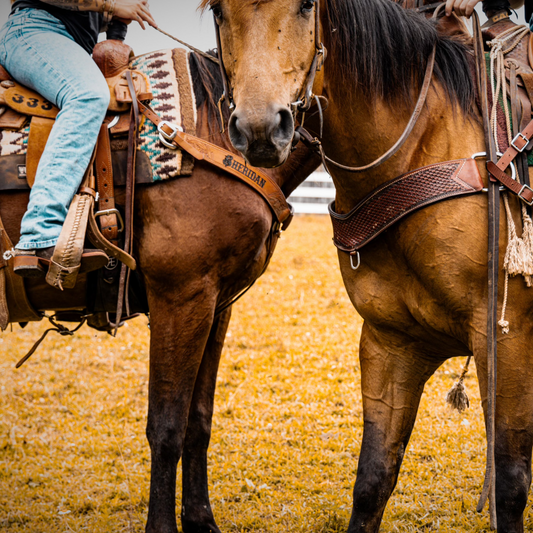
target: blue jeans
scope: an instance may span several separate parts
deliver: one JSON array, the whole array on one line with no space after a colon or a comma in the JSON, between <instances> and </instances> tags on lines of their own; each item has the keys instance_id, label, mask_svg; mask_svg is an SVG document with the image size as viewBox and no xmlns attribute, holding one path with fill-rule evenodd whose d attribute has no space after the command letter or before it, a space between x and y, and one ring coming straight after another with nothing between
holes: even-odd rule
<instances>
[{"instance_id":1,"label":"blue jeans","mask_svg":"<svg viewBox=\"0 0 533 533\"><path fill-rule=\"evenodd\" d=\"M16 247L20 249L40 249L56 245L71 202L80 185L90 160L110 99L109 89L103 75L90 56L75 42L61 22L44 10L32 9L21 9L11 16L0 32L0 62L17 81L33 89L60 108L58 115L39 165L27 211L22 221L20 240Z\"/></svg>"}]
</instances>

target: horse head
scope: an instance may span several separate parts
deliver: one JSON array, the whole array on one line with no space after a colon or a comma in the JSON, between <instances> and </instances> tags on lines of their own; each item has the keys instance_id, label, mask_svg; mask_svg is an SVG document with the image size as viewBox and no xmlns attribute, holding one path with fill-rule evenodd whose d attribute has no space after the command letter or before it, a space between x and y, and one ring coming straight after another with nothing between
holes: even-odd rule
<instances>
[{"instance_id":1,"label":"horse head","mask_svg":"<svg viewBox=\"0 0 533 533\"><path fill-rule=\"evenodd\" d=\"M283 163L290 154L295 126L294 114L298 108L308 104L305 88L312 85L317 63L319 41L316 37L318 25L317 1L313 0L204 0L202 7L210 7L214 15L218 37L218 44L223 73L227 80L226 96L233 111L229 124L229 133L233 146L241 152L251 165L259 167L275 167Z\"/></svg>"}]
</instances>

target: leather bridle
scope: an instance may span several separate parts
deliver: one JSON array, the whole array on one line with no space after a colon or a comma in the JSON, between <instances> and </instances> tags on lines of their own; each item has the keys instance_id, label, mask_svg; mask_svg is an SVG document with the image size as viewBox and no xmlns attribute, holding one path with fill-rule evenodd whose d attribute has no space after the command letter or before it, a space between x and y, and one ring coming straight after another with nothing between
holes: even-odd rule
<instances>
[{"instance_id":1,"label":"leather bridle","mask_svg":"<svg viewBox=\"0 0 533 533\"><path fill-rule=\"evenodd\" d=\"M436 45L435 45L428 61L424 78L417 103L409 121L401 136L398 140L390 149L377 159L366 165L358 167L352 167L340 164L327 156L324 151L321 139L317 137L313 138L304 128L300 126L296 130L304 143L315 148L321 156L325 170L328 170L328 163L345 171L356 173L368 171L377 167L392 157L400 150L407 140L418 121L426 102L434 71L436 52ZM445 7L445 3L439 3L436 8L432 17L436 19L441 10ZM319 0L316 0L318 15L318 4ZM321 112L320 105L317 99L320 113ZM322 130L322 123L319 129Z\"/></svg>"},{"instance_id":2,"label":"leather bridle","mask_svg":"<svg viewBox=\"0 0 533 533\"><path fill-rule=\"evenodd\" d=\"M297 100L290 105L294 114L307 112L310 108L313 102L313 88L316 76L317 73L321 70L327 55L326 49L321 39L320 12L320 5L319 0L315 0L315 54L307 77L299 96Z\"/></svg>"},{"instance_id":3,"label":"leather bridle","mask_svg":"<svg viewBox=\"0 0 533 533\"><path fill-rule=\"evenodd\" d=\"M304 113L310 109L313 101L313 87L317 72L321 71L326 55L326 50L320 38L320 13L319 0L315 0L315 54L307 77L300 93L296 101L290 104L294 116L298 113ZM233 98L233 92L223 60L222 43L220 32L220 28L216 16L213 14L216 36L218 60L223 84L223 94L219 102L219 111L225 101L232 112L235 108L235 104Z\"/></svg>"},{"instance_id":4,"label":"leather bridle","mask_svg":"<svg viewBox=\"0 0 533 533\"><path fill-rule=\"evenodd\" d=\"M317 73L321 70L327 55L326 49L321 40L320 7L320 0L315 0L315 54L310 69L297 100L290 105L295 120L299 113L306 114L315 100L319 111L321 124L320 129L320 137L314 137L301 126L296 127L293 142L293 149L300 140L317 151L321 156L325 168L327 169L329 164L349 172L363 172L377 167L389 159L399 151L408 139L420 116L426 102L433 75L435 62L436 45L427 63L424 79L416 106L406 127L398 141L384 154L369 164L358 167L352 167L340 164L327 156L324 151L321 140L322 134L322 106L318 96L313 95L313 87ZM226 102L231 112L235 107L232 88L224 65L220 29L216 16L214 15L219 65L223 83L223 94L219 102L219 107L223 125L224 121L221 111L223 103ZM440 4L433 14L433 18L437 17L445 4Z\"/></svg>"}]
</instances>

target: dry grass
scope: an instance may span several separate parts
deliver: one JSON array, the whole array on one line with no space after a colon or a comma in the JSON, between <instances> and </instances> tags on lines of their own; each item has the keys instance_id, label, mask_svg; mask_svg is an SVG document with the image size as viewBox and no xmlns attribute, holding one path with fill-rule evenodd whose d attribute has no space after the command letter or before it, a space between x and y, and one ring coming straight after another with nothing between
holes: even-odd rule
<instances>
[{"instance_id":1,"label":"dry grass","mask_svg":"<svg viewBox=\"0 0 533 533\"><path fill-rule=\"evenodd\" d=\"M329 221L323 217L299 217L281 242L270 269L248 296L237 304L220 371L210 457L210 486L215 517L224 532L280 532L333 533L346 530L351 508L351 498L362 434L362 422L357 349L361 322L347 299L338 270ZM144 318L123 329L117 340L85 328L71 340L51 336L26 366L16 372L13 365L46 326L41 323L0 337L0 531L29 533L74 532L144 532L149 486L149 450L144 434L147 405L148 330ZM444 399L463 363L453 359L438 372L428 385L398 484L385 513L383 532L488 532L487 514L477 515L474 510L483 480L485 444L478 388L472 373L466 380L473 406L464 416L448 411ZM533 530L533 514L528 505L525 530Z\"/></svg>"}]
</instances>

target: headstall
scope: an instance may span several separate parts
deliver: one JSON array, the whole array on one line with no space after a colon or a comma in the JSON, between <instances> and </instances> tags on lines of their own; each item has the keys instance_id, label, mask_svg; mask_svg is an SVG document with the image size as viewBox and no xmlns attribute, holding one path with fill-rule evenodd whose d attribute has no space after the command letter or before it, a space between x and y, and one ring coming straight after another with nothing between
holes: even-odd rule
<instances>
[{"instance_id":1,"label":"headstall","mask_svg":"<svg viewBox=\"0 0 533 533\"><path fill-rule=\"evenodd\" d=\"M313 87L317 72L320 72L326 57L327 53L320 37L320 11L319 0L315 0L315 54L303 87L296 101L290 104L293 115L307 112L312 105L314 98L313 91ZM230 111L235 110L235 104L233 98L233 92L225 66L223 59L222 42L220 31L220 27L216 16L213 14L215 28L217 48L217 54L223 85L223 94L218 105L223 125L224 121L222 115L222 106L225 101Z\"/></svg>"}]
</instances>

